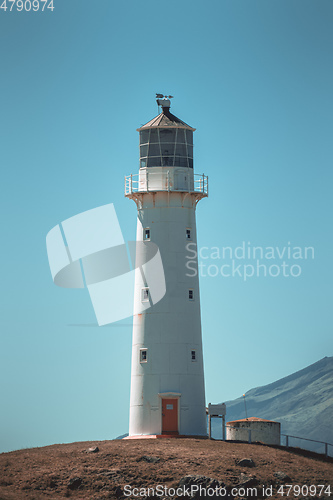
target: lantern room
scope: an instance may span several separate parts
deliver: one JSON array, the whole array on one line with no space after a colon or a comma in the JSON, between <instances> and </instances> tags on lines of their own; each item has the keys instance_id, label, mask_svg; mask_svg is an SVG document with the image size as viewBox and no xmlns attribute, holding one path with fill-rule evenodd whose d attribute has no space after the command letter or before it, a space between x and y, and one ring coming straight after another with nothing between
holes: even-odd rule
<instances>
[{"instance_id":1,"label":"lantern room","mask_svg":"<svg viewBox=\"0 0 333 500\"><path fill-rule=\"evenodd\" d=\"M194 174L193 165L193 132L196 130L170 112L170 99L157 99L157 104L162 107L162 112L137 130L140 136L140 155L139 174L125 177L125 195L131 197L141 192L176 191L188 193L195 192L198 199L208 195L208 181L207 176Z\"/></svg>"},{"instance_id":2,"label":"lantern room","mask_svg":"<svg viewBox=\"0 0 333 500\"><path fill-rule=\"evenodd\" d=\"M191 127L170 112L170 100L165 98L157 100L158 105L162 107L162 113L138 129L140 136L140 168L153 167L178 167L193 168L193 132L195 129Z\"/></svg>"}]
</instances>

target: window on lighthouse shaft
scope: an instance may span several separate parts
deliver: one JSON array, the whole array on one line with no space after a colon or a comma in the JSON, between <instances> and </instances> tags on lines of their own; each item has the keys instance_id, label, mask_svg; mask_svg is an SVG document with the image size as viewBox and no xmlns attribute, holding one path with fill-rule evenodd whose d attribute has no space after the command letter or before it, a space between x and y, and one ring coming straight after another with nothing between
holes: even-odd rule
<instances>
[{"instance_id":1,"label":"window on lighthouse shaft","mask_svg":"<svg viewBox=\"0 0 333 500\"><path fill-rule=\"evenodd\" d=\"M189 239L190 241L191 237L191 230L192 229L188 228L186 230L186 239Z\"/></svg>"},{"instance_id":2,"label":"window on lighthouse shaft","mask_svg":"<svg viewBox=\"0 0 333 500\"><path fill-rule=\"evenodd\" d=\"M194 291L193 289L189 289L188 294L189 300L194 300Z\"/></svg>"},{"instance_id":3,"label":"window on lighthouse shaft","mask_svg":"<svg viewBox=\"0 0 333 500\"><path fill-rule=\"evenodd\" d=\"M192 361L196 361L196 352L195 350L191 350L191 359Z\"/></svg>"},{"instance_id":4,"label":"window on lighthouse shaft","mask_svg":"<svg viewBox=\"0 0 333 500\"><path fill-rule=\"evenodd\" d=\"M144 228L143 240L144 239L146 241L150 240L150 229L148 228Z\"/></svg>"},{"instance_id":5,"label":"window on lighthouse shaft","mask_svg":"<svg viewBox=\"0 0 333 500\"><path fill-rule=\"evenodd\" d=\"M147 349L140 349L140 363L144 363L147 362Z\"/></svg>"},{"instance_id":6,"label":"window on lighthouse shaft","mask_svg":"<svg viewBox=\"0 0 333 500\"><path fill-rule=\"evenodd\" d=\"M149 288L142 288L141 293L141 301L144 302L148 302L149 300Z\"/></svg>"}]
</instances>

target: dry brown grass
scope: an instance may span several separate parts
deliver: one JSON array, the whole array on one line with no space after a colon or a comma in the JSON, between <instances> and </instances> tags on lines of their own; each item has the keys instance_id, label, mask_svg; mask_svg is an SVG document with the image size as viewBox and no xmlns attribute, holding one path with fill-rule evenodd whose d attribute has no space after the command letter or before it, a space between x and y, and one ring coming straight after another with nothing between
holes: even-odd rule
<instances>
[{"instance_id":1,"label":"dry brown grass","mask_svg":"<svg viewBox=\"0 0 333 500\"><path fill-rule=\"evenodd\" d=\"M279 471L288 474L292 485L330 484L333 498L333 460L320 457L310 453L304 454L258 444L234 443L192 439L168 439L152 440L132 440L72 443L17 451L0 455L0 500L25 499L56 499L61 498L92 499L120 498L123 494L123 486L128 485L135 487L152 487L160 484L169 487L176 486L181 478L187 475L202 475L216 479L231 487L242 483L241 475L254 476L259 489L263 485L273 485L273 495L269 498L284 499L277 492L280 482L273 474ZM256 463L254 468L241 467L236 463L244 458L250 458ZM86 453L87 448L97 445L99 449L98 453ZM155 457L160 460L151 463L141 458L144 456ZM74 478L79 478L75 483Z\"/></svg>"}]
</instances>

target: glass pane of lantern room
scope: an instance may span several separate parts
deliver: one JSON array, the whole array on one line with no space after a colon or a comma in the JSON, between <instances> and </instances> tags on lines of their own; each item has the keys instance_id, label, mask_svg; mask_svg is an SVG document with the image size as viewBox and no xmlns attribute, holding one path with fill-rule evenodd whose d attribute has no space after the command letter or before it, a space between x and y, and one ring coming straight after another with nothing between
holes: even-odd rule
<instances>
[{"instance_id":1,"label":"glass pane of lantern room","mask_svg":"<svg viewBox=\"0 0 333 500\"><path fill-rule=\"evenodd\" d=\"M175 142L176 136L176 130L174 129L160 129L159 132L160 138L160 142L163 143L170 143Z\"/></svg>"},{"instance_id":2,"label":"glass pane of lantern room","mask_svg":"<svg viewBox=\"0 0 333 500\"><path fill-rule=\"evenodd\" d=\"M175 166L184 167L188 167L188 161L187 157L182 157L176 156L175 159Z\"/></svg>"},{"instance_id":3,"label":"glass pane of lantern room","mask_svg":"<svg viewBox=\"0 0 333 500\"><path fill-rule=\"evenodd\" d=\"M186 130L186 136L187 144L192 144L193 146L193 131L189 130Z\"/></svg>"},{"instance_id":4,"label":"glass pane of lantern room","mask_svg":"<svg viewBox=\"0 0 333 500\"><path fill-rule=\"evenodd\" d=\"M179 156L187 156L187 152L186 145L184 144L178 144L177 142L176 146L176 150L175 154Z\"/></svg>"},{"instance_id":5,"label":"glass pane of lantern room","mask_svg":"<svg viewBox=\"0 0 333 500\"><path fill-rule=\"evenodd\" d=\"M177 129L177 143L185 143L185 130L183 129Z\"/></svg>"},{"instance_id":6,"label":"glass pane of lantern room","mask_svg":"<svg viewBox=\"0 0 333 500\"><path fill-rule=\"evenodd\" d=\"M147 166L150 167L156 167L161 166L161 157L159 156L157 157L149 157L148 160Z\"/></svg>"},{"instance_id":7,"label":"glass pane of lantern room","mask_svg":"<svg viewBox=\"0 0 333 500\"><path fill-rule=\"evenodd\" d=\"M147 130L144 130L140 132L140 144L144 144L148 143L149 137L149 132L151 131Z\"/></svg>"},{"instance_id":8,"label":"glass pane of lantern room","mask_svg":"<svg viewBox=\"0 0 333 500\"><path fill-rule=\"evenodd\" d=\"M151 144L150 142L149 147L149 152L148 156L159 156L160 154L160 145L158 144Z\"/></svg>"},{"instance_id":9,"label":"glass pane of lantern room","mask_svg":"<svg viewBox=\"0 0 333 500\"><path fill-rule=\"evenodd\" d=\"M173 166L174 158L173 156L169 157L167 156L163 156L162 159L162 166Z\"/></svg>"},{"instance_id":10,"label":"glass pane of lantern room","mask_svg":"<svg viewBox=\"0 0 333 500\"><path fill-rule=\"evenodd\" d=\"M161 146L161 152L163 156L173 156L174 154L175 144L173 143L162 143Z\"/></svg>"},{"instance_id":11,"label":"glass pane of lantern room","mask_svg":"<svg viewBox=\"0 0 333 500\"><path fill-rule=\"evenodd\" d=\"M148 144L140 146L140 158L145 157L148 155Z\"/></svg>"},{"instance_id":12,"label":"glass pane of lantern room","mask_svg":"<svg viewBox=\"0 0 333 500\"><path fill-rule=\"evenodd\" d=\"M155 143L159 142L158 135L158 130L156 129L152 129L151 128L150 133L149 143Z\"/></svg>"},{"instance_id":13,"label":"glass pane of lantern room","mask_svg":"<svg viewBox=\"0 0 333 500\"><path fill-rule=\"evenodd\" d=\"M188 157L193 158L193 145L189 145L188 143L187 147Z\"/></svg>"}]
</instances>

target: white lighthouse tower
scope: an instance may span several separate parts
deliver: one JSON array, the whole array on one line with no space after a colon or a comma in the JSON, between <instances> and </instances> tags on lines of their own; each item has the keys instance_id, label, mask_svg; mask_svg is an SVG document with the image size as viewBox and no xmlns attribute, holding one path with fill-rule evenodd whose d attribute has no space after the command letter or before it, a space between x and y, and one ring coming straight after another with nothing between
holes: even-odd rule
<instances>
[{"instance_id":1,"label":"white lighthouse tower","mask_svg":"<svg viewBox=\"0 0 333 500\"><path fill-rule=\"evenodd\" d=\"M208 178L203 175L195 175L193 171L193 128L170 113L170 100L158 94L157 104L162 107L162 112L138 130L140 134L140 166L138 174L127 176L125 180L125 195L136 202L138 214L137 223L137 242L153 242L160 250L165 275L166 295L155 305L144 272L136 272L135 285L129 437L152 435L182 435L203 436L207 435L200 307L199 282L197 270L197 259L193 259L197 239L195 214L198 201L208 195ZM145 245L141 243L136 258L136 270L141 269L146 261ZM190 266L186 266L190 258Z\"/></svg>"}]
</instances>

